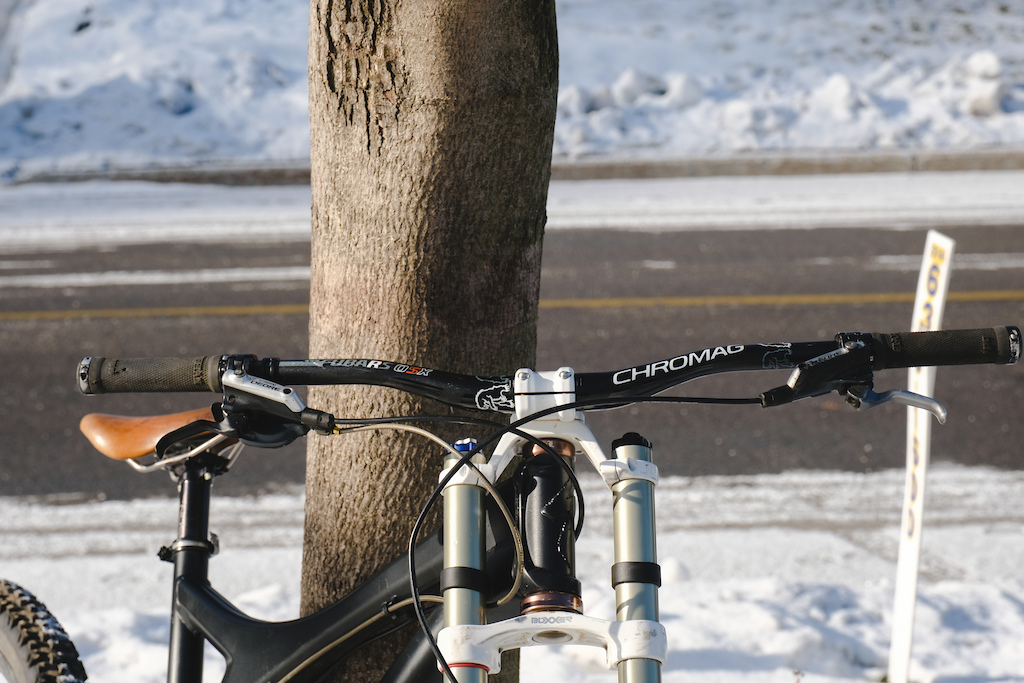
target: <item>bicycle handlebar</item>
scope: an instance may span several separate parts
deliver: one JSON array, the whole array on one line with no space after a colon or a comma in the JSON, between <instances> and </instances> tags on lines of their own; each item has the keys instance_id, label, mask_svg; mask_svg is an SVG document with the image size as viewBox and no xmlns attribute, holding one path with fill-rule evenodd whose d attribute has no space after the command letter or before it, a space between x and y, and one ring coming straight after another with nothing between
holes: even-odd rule
<instances>
[{"instance_id":1,"label":"bicycle handlebar","mask_svg":"<svg viewBox=\"0 0 1024 683\"><path fill-rule=\"evenodd\" d=\"M120 393L222 391L221 376L236 367L253 376L288 385L329 385L356 384L388 386L456 406L486 411L513 412L513 382L511 376L485 377L465 375L387 361L363 359L307 360L258 359L253 356L207 356L190 358L121 358L85 357L79 367L79 387L84 394ZM794 368L856 342L864 345L868 351L870 370L936 365L1014 364L1021 355L1021 334L1017 326L980 329L886 334L840 333L833 341L719 346L613 372L576 374L577 400L600 400L652 395L697 377L731 371Z\"/></svg>"}]
</instances>

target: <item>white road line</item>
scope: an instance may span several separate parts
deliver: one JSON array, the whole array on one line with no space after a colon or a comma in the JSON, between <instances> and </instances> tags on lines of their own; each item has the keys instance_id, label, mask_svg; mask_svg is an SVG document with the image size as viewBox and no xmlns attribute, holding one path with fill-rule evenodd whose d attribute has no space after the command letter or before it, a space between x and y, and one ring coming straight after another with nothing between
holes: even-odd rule
<instances>
[{"instance_id":1,"label":"white road line","mask_svg":"<svg viewBox=\"0 0 1024 683\"><path fill-rule=\"evenodd\" d=\"M47 288L120 286L139 285L210 284L216 283L255 282L308 281L310 277L310 267L269 267L259 268L208 269L187 271L120 271L89 273L41 274L30 275L0 276L0 287Z\"/></svg>"},{"instance_id":2,"label":"white road line","mask_svg":"<svg viewBox=\"0 0 1024 683\"><path fill-rule=\"evenodd\" d=\"M53 273L0 276L0 287L46 288L120 286L141 285L207 284L219 283L309 281L310 267L283 267L212 269L180 271L120 271L93 273ZM954 270L985 270L1024 269L1024 253L995 253L991 254L957 254L953 263ZM913 271L919 266L920 255L880 255L869 260L861 266L867 270L888 271ZM804 261L811 265L823 266L840 265L856 266L857 259L818 257ZM641 266L650 270L670 271L682 267L673 261L644 261ZM0 262L0 269L4 269L4 262Z\"/></svg>"},{"instance_id":3,"label":"white road line","mask_svg":"<svg viewBox=\"0 0 1024 683\"><path fill-rule=\"evenodd\" d=\"M1024 268L1024 253L958 254L953 257L952 267L956 270L986 270L986 271ZM920 255L881 255L873 258L866 268L873 270L892 270L911 271L919 268L921 259Z\"/></svg>"}]
</instances>

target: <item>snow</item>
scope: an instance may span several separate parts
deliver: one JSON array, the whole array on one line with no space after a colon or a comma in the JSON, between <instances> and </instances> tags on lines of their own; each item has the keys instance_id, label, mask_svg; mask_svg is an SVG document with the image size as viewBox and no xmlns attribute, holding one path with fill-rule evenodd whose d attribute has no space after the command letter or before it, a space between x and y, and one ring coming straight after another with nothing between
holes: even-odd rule
<instances>
[{"instance_id":1,"label":"snow","mask_svg":"<svg viewBox=\"0 0 1024 683\"><path fill-rule=\"evenodd\" d=\"M802 680L811 683L880 679L886 667L903 477L902 471L867 474L807 472L737 477L667 478L658 485L659 556L664 578L659 600L670 643L665 682L735 683ZM0 498L0 516L8 522L0 533L0 574L31 589L55 613L78 646L93 681L155 683L165 678L170 566L156 559L156 550L173 539L177 510L172 499L124 501L54 501ZM912 678L922 683L1024 680L1024 580L1018 571L1024 560L1023 514L1018 503L1024 493L1024 473L943 465L930 471ZM256 497L214 497L211 526L221 539L222 553L211 561L211 583L247 612L265 619L282 620L297 617L304 498L299 491ZM610 495L595 476L583 477L588 513L577 554L587 614L614 618L614 593L608 585L611 529ZM530 649L524 657L523 679L595 683L614 680L595 649L571 647L552 650ZM210 652L208 680L217 680L217 656Z\"/></svg>"},{"instance_id":2,"label":"snow","mask_svg":"<svg viewBox=\"0 0 1024 683\"><path fill-rule=\"evenodd\" d=\"M560 59L560 79L554 153L557 160L675 158L809 150L886 151L1017 149L1024 147L1024 12L1018 1L936 0L926 3L836 0L810 5L802 0L696 2L692 0L560 0L557 4ZM308 5L282 0L215 0L198 4L181 0L0 0L0 178L15 180L43 171L89 170L203 162L305 163L309 149L306 52Z\"/></svg>"},{"instance_id":3,"label":"snow","mask_svg":"<svg viewBox=\"0 0 1024 683\"><path fill-rule=\"evenodd\" d=\"M143 3L119 0L106 3L45 1L20 3L7 41L12 52L9 80L0 97L0 155L8 176L18 167L102 168L107 165L138 165L160 160L308 158L306 35L308 7L289 2Z\"/></svg>"},{"instance_id":4,"label":"snow","mask_svg":"<svg viewBox=\"0 0 1024 683\"><path fill-rule=\"evenodd\" d=\"M1018 5L944 0L924 4L832 0L812 5L798 0L767 2L601 2L571 0L558 4L562 67L556 152L571 157L589 154L646 155L696 155L755 150L828 149L928 149L1021 144L1022 44L1024 21Z\"/></svg>"}]
</instances>

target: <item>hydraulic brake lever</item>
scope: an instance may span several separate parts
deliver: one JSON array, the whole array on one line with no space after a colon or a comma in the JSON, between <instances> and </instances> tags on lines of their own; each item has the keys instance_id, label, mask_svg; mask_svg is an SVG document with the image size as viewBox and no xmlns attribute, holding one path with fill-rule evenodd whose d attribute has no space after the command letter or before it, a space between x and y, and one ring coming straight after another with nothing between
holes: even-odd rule
<instances>
[{"instance_id":1,"label":"hydraulic brake lever","mask_svg":"<svg viewBox=\"0 0 1024 683\"><path fill-rule=\"evenodd\" d=\"M222 380L228 402L231 403L231 389L265 399L268 407L272 407L274 413L284 416L300 415L306 406L299 396L291 388L261 378L249 376L242 369L225 371ZM281 411L283 407L287 412Z\"/></svg>"},{"instance_id":2,"label":"hydraulic brake lever","mask_svg":"<svg viewBox=\"0 0 1024 683\"><path fill-rule=\"evenodd\" d=\"M262 412L304 427L327 433L333 432L335 425L335 417L329 413L309 408L292 388L262 378L249 375L241 367L227 368L223 375L222 380L224 391L222 407L225 413L229 414L246 410Z\"/></svg>"},{"instance_id":3,"label":"hydraulic brake lever","mask_svg":"<svg viewBox=\"0 0 1024 683\"><path fill-rule=\"evenodd\" d=\"M804 398L822 395L834 391L846 397L847 402L857 410L866 410L887 402L894 402L928 411L943 425L947 412L944 406L934 399L904 390L893 390L879 394L873 391L872 357L865 344L858 340L850 340L837 349L801 364L794 370L786 384L761 394L761 402L764 407L776 406Z\"/></svg>"},{"instance_id":4,"label":"hydraulic brake lever","mask_svg":"<svg viewBox=\"0 0 1024 683\"><path fill-rule=\"evenodd\" d=\"M843 394L848 387L863 385L870 387L872 382L871 355L863 341L849 341L835 350L799 364L793 372L785 385L763 392L760 396L762 407L770 407L780 405L801 399L823 395L835 390Z\"/></svg>"},{"instance_id":5,"label":"hydraulic brake lever","mask_svg":"<svg viewBox=\"0 0 1024 683\"><path fill-rule=\"evenodd\" d=\"M240 362L229 365L225 370L222 377L224 392L221 403L215 407L214 412L218 420L219 432L237 439L246 444L266 448L277 448L288 444L307 433L311 428L324 433L332 433L335 428L335 418L331 414L306 407L303 401L292 388L247 373Z\"/></svg>"},{"instance_id":6,"label":"hydraulic brake lever","mask_svg":"<svg viewBox=\"0 0 1024 683\"><path fill-rule=\"evenodd\" d=\"M884 392L880 394L876 393L870 385L856 385L846 388L846 401L857 410L866 410L888 402L893 402L928 411L937 419L940 424L944 424L947 416L947 410L941 403L932 398L904 390L893 390Z\"/></svg>"}]
</instances>

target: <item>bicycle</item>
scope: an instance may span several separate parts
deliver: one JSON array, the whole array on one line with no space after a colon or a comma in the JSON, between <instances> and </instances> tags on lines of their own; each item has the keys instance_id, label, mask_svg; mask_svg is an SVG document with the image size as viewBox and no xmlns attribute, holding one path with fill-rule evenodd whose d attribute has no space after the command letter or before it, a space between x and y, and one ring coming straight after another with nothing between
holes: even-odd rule
<instances>
[{"instance_id":1,"label":"bicycle","mask_svg":"<svg viewBox=\"0 0 1024 683\"><path fill-rule=\"evenodd\" d=\"M440 680L480 683L499 670L501 651L531 646L578 644L604 648L609 669L617 669L623 683L659 682L667 654L667 636L658 619L659 566L656 558L654 489L659 477L650 442L632 432L612 443L613 458L607 458L583 420L583 413L648 401L775 406L836 391L859 411L892 401L925 409L944 422L945 410L936 400L902 391L874 392L874 371L915 366L1018 362L1022 339L1017 326L987 329L889 334L840 333L831 341L716 346L609 373L576 373L567 366L551 372L519 369L510 377L477 377L371 359L283 360L234 355L191 358L82 359L77 378L82 393L205 391L223 395L210 409L142 419L88 414L80 427L97 449L144 472L169 470L179 484L179 537L158 556L174 564L168 683L202 680L204 642L209 641L226 660L223 682L297 683L314 681L359 647L416 620L421 626L382 680L392 682ZM227 473L243 446L276 447L314 431L329 434L368 429L404 429L432 438L446 454L443 473L414 527L408 552L333 606L293 621L271 623L247 617L210 586L206 570L218 543L208 530L212 479ZM573 469L577 453L594 467L613 493L615 622L585 616L575 573L574 544L584 521L584 502ZM484 419L426 417L343 419L306 406L290 385L367 384L391 387L482 412L512 414L508 426ZM706 398L656 395L695 378L726 372L790 369L788 382L751 398ZM449 444L413 423L443 420L493 426L489 438ZM443 495L443 529L418 542L427 509ZM24 659L8 665L21 671L11 681L34 681ZM2 641L25 630L0 628L0 653L12 651Z\"/></svg>"}]
</instances>

